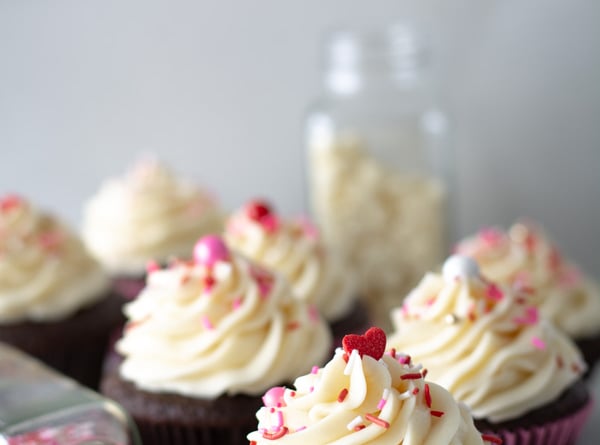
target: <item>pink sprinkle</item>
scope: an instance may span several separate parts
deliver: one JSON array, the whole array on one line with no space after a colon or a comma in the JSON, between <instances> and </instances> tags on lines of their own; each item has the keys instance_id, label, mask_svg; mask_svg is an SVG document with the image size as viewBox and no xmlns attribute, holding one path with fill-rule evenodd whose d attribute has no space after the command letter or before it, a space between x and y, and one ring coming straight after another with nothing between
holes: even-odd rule
<instances>
[{"instance_id":1,"label":"pink sprinkle","mask_svg":"<svg viewBox=\"0 0 600 445\"><path fill-rule=\"evenodd\" d=\"M272 214L269 214L264 216L260 219L260 223L263 227L267 233L273 233L277 231L280 225L280 224L279 220L277 216Z\"/></svg>"},{"instance_id":2,"label":"pink sprinkle","mask_svg":"<svg viewBox=\"0 0 600 445\"><path fill-rule=\"evenodd\" d=\"M0 198L0 212L6 212L10 211L15 208L19 207L23 201L21 197L15 194L10 194Z\"/></svg>"},{"instance_id":3,"label":"pink sprinkle","mask_svg":"<svg viewBox=\"0 0 600 445\"><path fill-rule=\"evenodd\" d=\"M314 391L314 387L312 385L309 389L309 392L313 393L312 392Z\"/></svg>"},{"instance_id":4,"label":"pink sprinkle","mask_svg":"<svg viewBox=\"0 0 600 445\"><path fill-rule=\"evenodd\" d=\"M63 241L63 237L61 233L52 231L48 231L41 234L39 240L40 246L44 249L51 250L58 247Z\"/></svg>"},{"instance_id":5,"label":"pink sprinkle","mask_svg":"<svg viewBox=\"0 0 600 445\"><path fill-rule=\"evenodd\" d=\"M573 267L565 267L562 273L559 278L559 282L561 286L565 288L569 288L574 286L578 284L582 278L582 274L577 268Z\"/></svg>"},{"instance_id":6,"label":"pink sprinkle","mask_svg":"<svg viewBox=\"0 0 600 445\"><path fill-rule=\"evenodd\" d=\"M234 299L232 305L234 311L238 310L241 306L242 305L242 301L241 297L238 297Z\"/></svg>"},{"instance_id":7,"label":"pink sprinkle","mask_svg":"<svg viewBox=\"0 0 600 445\"><path fill-rule=\"evenodd\" d=\"M277 411L277 429L281 428L284 424L283 414L281 411Z\"/></svg>"},{"instance_id":8,"label":"pink sprinkle","mask_svg":"<svg viewBox=\"0 0 600 445\"><path fill-rule=\"evenodd\" d=\"M387 401L387 400L382 398L378 403L377 408L378 410L382 410L384 407Z\"/></svg>"},{"instance_id":9,"label":"pink sprinkle","mask_svg":"<svg viewBox=\"0 0 600 445\"><path fill-rule=\"evenodd\" d=\"M311 239L315 240L319 238L319 232L317 228L310 219L306 216L301 216L297 218L298 225L302 228L304 235Z\"/></svg>"},{"instance_id":10,"label":"pink sprinkle","mask_svg":"<svg viewBox=\"0 0 600 445\"><path fill-rule=\"evenodd\" d=\"M306 426L303 426L301 427L297 429L296 428L296 432L302 431L302 430L306 429Z\"/></svg>"},{"instance_id":11,"label":"pink sprinkle","mask_svg":"<svg viewBox=\"0 0 600 445\"><path fill-rule=\"evenodd\" d=\"M213 330L214 328L214 327L208 316L204 315L202 317L202 323L205 329L209 330Z\"/></svg>"},{"instance_id":12,"label":"pink sprinkle","mask_svg":"<svg viewBox=\"0 0 600 445\"><path fill-rule=\"evenodd\" d=\"M504 238L504 234L498 229L493 227L485 228L479 231L479 238L485 243L489 246L494 246L500 243Z\"/></svg>"},{"instance_id":13,"label":"pink sprinkle","mask_svg":"<svg viewBox=\"0 0 600 445\"><path fill-rule=\"evenodd\" d=\"M514 322L519 325L534 325L538 323L539 317L539 310L535 307L527 307L525 313L526 311L525 317L518 317L514 319Z\"/></svg>"},{"instance_id":14,"label":"pink sprinkle","mask_svg":"<svg viewBox=\"0 0 600 445\"><path fill-rule=\"evenodd\" d=\"M146 270L147 274L153 273L154 272L160 270L160 266L156 261L152 260L151 260L147 262L146 266Z\"/></svg>"},{"instance_id":15,"label":"pink sprinkle","mask_svg":"<svg viewBox=\"0 0 600 445\"><path fill-rule=\"evenodd\" d=\"M319 367L317 366L313 366L311 370L311 374L317 374L319 370Z\"/></svg>"},{"instance_id":16,"label":"pink sprinkle","mask_svg":"<svg viewBox=\"0 0 600 445\"><path fill-rule=\"evenodd\" d=\"M403 365L407 365L411 363L411 359L410 355L400 355L398 358L398 362Z\"/></svg>"},{"instance_id":17,"label":"pink sprinkle","mask_svg":"<svg viewBox=\"0 0 600 445\"><path fill-rule=\"evenodd\" d=\"M319 313L315 305L310 305L308 309L309 313L309 317L312 322L318 322L320 317L319 318Z\"/></svg>"},{"instance_id":18,"label":"pink sprinkle","mask_svg":"<svg viewBox=\"0 0 600 445\"><path fill-rule=\"evenodd\" d=\"M504 295L500 288L496 285L495 284L491 284L487 287L486 294L487 296L493 300L498 301L502 300L502 299Z\"/></svg>"},{"instance_id":19,"label":"pink sprinkle","mask_svg":"<svg viewBox=\"0 0 600 445\"><path fill-rule=\"evenodd\" d=\"M538 337L533 337L531 340L532 345L536 348L540 350L544 350L546 347L546 345L544 341Z\"/></svg>"},{"instance_id":20,"label":"pink sprinkle","mask_svg":"<svg viewBox=\"0 0 600 445\"><path fill-rule=\"evenodd\" d=\"M426 300L426 304L427 306L431 306L435 303L436 299L435 295L434 297L432 297Z\"/></svg>"}]
</instances>

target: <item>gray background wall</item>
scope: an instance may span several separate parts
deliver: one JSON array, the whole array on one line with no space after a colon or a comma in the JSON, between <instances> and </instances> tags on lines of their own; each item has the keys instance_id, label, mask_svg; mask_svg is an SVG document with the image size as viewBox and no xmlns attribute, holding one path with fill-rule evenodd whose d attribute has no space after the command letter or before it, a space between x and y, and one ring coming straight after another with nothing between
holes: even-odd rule
<instances>
[{"instance_id":1,"label":"gray background wall","mask_svg":"<svg viewBox=\"0 0 600 445\"><path fill-rule=\"evenodd\" d=\"M81 203L96 190L102 178L122 173L141 153L154 152L184 173L215 190L229 209L253 195L269 196L286 212L300 212L305 206L302 119L306 107L319 93L318 46L321 33L332 25L378 25L411 15L430 28L437 50L443 97L455 123L461 233L468 233L484 224L508 224L516 217L527 214L542 221L562 246L586 268L600 274L600 68L600 2L593 0L466 0L349 2L344 0L162 1L141 0L67 1L0 0L0 192L15 190L79 223Z\"/></svg>"}]
</instances>

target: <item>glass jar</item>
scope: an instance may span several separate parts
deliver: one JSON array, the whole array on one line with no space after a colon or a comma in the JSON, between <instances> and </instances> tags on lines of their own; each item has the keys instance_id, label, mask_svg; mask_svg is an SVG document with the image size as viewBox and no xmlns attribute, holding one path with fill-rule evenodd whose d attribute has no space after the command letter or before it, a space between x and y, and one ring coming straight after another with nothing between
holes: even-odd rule
<instances>
[{"instance_id":1,"label":"glass jar","mask_svg":"<svg viewBox=\"0 0 600 445\"><path fill-rule=\"evenodd\" d=\"M389 326L389 310L401 304L404 295L425 273L438 265L445 255L448 224L446 205L451 171L447 140L447 118L438 105L429 64L429 52L412 27L399 25L379 32L338 31L330 35L325 47L324 91L320 100L309 114L306 129L310 198L313 215L320 226L325 240L345 257L351 270L358 275L362 294L370 308L372 321L384 327Z\"/></svg>"}]
</instances>

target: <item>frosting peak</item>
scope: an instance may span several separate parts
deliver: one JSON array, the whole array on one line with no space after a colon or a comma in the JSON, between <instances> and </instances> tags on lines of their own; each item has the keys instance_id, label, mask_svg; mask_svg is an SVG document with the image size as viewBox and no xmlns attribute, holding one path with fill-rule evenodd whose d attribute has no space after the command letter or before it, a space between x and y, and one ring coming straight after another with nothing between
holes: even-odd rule
<instances>
[{"instance_id":1,"label":"frosting peak","mask_svg":"<svg viewBox=\"0 0 600 445\"><path fill-rule=\"evenodd\" d=\"M306 371L309 364L322 362L331 344L331 336L325 323L311 307L291 297L291 292L284 280L248 260L225 246L219 237L204 237L196 246L196 253L205 251L193 261L173 263L169 268L156 270L149 274L146 287L135 301L125 307L129 322L117 348L125 357L120 374L144 390L163 392L174 392L193 397L213 398L223 394L260 394L274 384L289 381L299 373ZM218 260L213 254L219 254Z\"/></svg>"},{"instance_id":2,"label":"frosting peak","mask_svg":"<svg viewBox=\"0 0 600 445\"><path fill-rule=\"evenodd\" d=\"M8 195L0 199L0 323L20 322L24 320L47 321L63 319L104 296L109 286L108 278L102 270L99 264L90 257L80 240L63 224L50 215L37 210L25 199L17 195Z\"/></svg>"},{"instance_id":3,"label":"frosting peak","mask_svg":"<svg viewBox=\"0 0 600 445\"><path fill-rule=\"evenodd\" d=\"M511 289L499 286L483 277L462 277L449 281L437 274L428 274L408 296L403 306L391 314L396 330L387 345L408 352L415 360L427 363L430 378L448 389L456 398L469 406L476 418L487 418L493 422L511 419L554 400L583 374L585 365L578 350L569 339L540 317L529 289L515 293Z\"/></svg>"},{"instance_id":4,"label":"frosting peak","mask_svg":"<svg viewBox=\"0 0 600 445\"><path fill-rule=\"evenodd\" d=\"M504 285L525 289L530 288L536 290L534 298L544 317L551 321L560 329L576 339L597 334L600 330L600 290L595 282L582 274L576 265L562 255L558 248L549 240L542 228L531 222L514 224L507 232L497 228L482 229L478 234L459 243L456 248L457 253L474 257L485 276Z\"/></svg>"},{"instance_id":5,"label":"frosting peak","mask_svg":"<svg viewBox=\"0 0 600 445\"><path fill-rule=\"evenodd\" d=\"M316 227L306 218L293 220L281 218L266 201L255 200L250 202L230 217L226 225L225 237L230 245L257 261L282 273L290 282L296 297L316 305L328 320L337 320L342 318L349 312L356 297L355 284L345 271L341 260L333 251L328 250L318 235Z\"/></svg>"},{"instance_id":6,"label":"frosting peak","mask_svg":"<svg viewBox=\"0 0 600 445\"><path fill-rule=\"evenodd\" d=\"M146 160L139 163L122 178L112 179L103 183L98 193L89 201L84 210L83 236L92 253L111 270L118 273L133 274L143 273L144 267L148 260L153 259L164 262L171 256L187 256L191 254L190 248L198 237L208 233L220 232L222 228L222 215L212 198L194 185L178 178L165 166L155 160Z\"/></svg>"},{"instance_id":7,"label":"frosting peak","mask_svg":"<svg viewBox=\"0 0 600 445\"><path fill-rule=\"evenodd\" d=\"M333 358L324 368L313 367L311 373L297 378L292 389L278 387L268 391L264 399L266 405L257 412L258 430L247 435L251 444L269 444L275 441L287 444L383 444L396 445L400 443L407 445L484 444L482 437L477 431L466 407L456 403L450 394L440 386L424 380L422 366L415 366L406 355L398 354L393 350L377 359L368 354L361 355L359 349L350 348L345 351L338 348Z\"/></svg>"}]
</instances>

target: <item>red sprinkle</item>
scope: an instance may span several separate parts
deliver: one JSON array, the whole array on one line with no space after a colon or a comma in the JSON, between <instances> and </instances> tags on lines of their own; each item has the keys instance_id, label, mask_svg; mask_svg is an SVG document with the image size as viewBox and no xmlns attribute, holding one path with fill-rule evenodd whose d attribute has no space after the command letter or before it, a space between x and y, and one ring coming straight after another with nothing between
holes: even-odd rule
<instances>
[{"instance_id":1,"label":"red sprinkle","mask_svg":"<svg viewBox=\"0 0 600 445\"><path fill-rule=\"evenodd\" d=\"M574 373L580 373L582 370L580 366L576 363L573 363L571 367Z\"/></svg>"},{"instance_id":2,"label":"red sprinkle","mask_svg":"<svg viewBox=\"0 0 600 445\"><path fill-rule=\"evenodd\" d=\"M424 398L428 408L431 408L432 404L432 400L430 392L430 388L428 384L425 384L424 387Z\"/></svg>"},{"instance_id":3,"label":"red sprinkle","mask_svg":"<svg viewBox=\"0 0 600 445\"><path fill-rule=\"evenodd\" d=\"M266 432L268 431L263 432L263 438L267 439L268 440L275 440L280 438L284 436L288 433L288 428L284 426L277 431L273 433Z\"/></svg>"},{"instance_id":4,"label":"red sprinkle","mask_svg":"<svg viewBox=\"0 0 600 445\"><path fill-rule=\"evenodd\" d=\"M365 425L358 425L354 427L354 431L359 431L365 428Z\"/></svg>"},{"instance_id":5,"label":"red sprinkle","mask_svg":"<svg viewBox=\"0 0 600 445\"><path fill-rule=\"evenodd\" d=\"M366 414L365 415L365 419L383 428L389 428L390 424L386 421L375 416L369 413L368 413Z\"/></svg>"},{"instance_id":6,"label":"red sprinkle","mask_svg":"<svg viewBox=\"0 0 600 445\"><path fill-rule=\"evenodd\" d=\"M250 441L249 445L257 445L257 442L255 441Z\"/></svg>"},{"instance_id":7,"label":"red sprinkle","mask_svg":"<svg viewBox=\"0 0 600 445\"><path fill-rule=\"evenodd\" d=\"M150 260L146 265L146 272L149 274L158 270L160 270L160 266L156 261L152 260Z\"/></svg>"},{"instance_id":8,"label":"red sprinkle","mask_svg":"<svg viewBox=\"0 0 600 445\"><path fill-rule=\"evenodd\" d=\"M404 380L410 380L421 379L422 377L421 373L409 373L401 375L401 379Z\"/></svg>"},{"instance_id":9,"label":"red sprinkle","mask_svg":"<svg viewBox=\"0 0 600 445\"><path fill-rule=\"evenodd\" d=\"M400 364L405 365L407 365L411 363L411 357L410 355L406 355L404 356L400 356L398 360Z\"/></svg>"},{"instance_id":10,"label":"red sprinkle","mask_svg":"<svg viewBox=\"0 0 600 445\"><path fill-rule=\"evenodd\" d=\"M342 403L345 399L348 393L348 389L345 388L341 390L338 396L337 401L340 403Z\"/></svg>"},{"instance_id":11,"label":"red sprinkle","mask_svg":"<svg viewBox=\"0 0 600 445\"><path fill-rule=\"evenodd\" d=\"M266 201L260 200L253 200L248 203L245 208L247 216L251 219L255 221L260 221L264 217L271 214L272 211L270 205Z\"/></svg>"},{"instance_id":12,"label":"red sprinkle","mask_svg":"<svg viewBox=\"0 0 600 445\"><path fill-rule=\"evenodd\" d=\"M504 442L503 441L501 438L494 435L488 434L482 434L481 438L485 441L500 445Z\"/></svg>"},{"instance_id":13,"label":"red sprinkle","mask_svg":"<svg viewBox=\"0 0 600 445\"><path fill-rule=\"evenodd\" d=\"M413 395L417 395L419 392L419 388L417 387L415 387L412 392Z\"/></svg>"},{"instance_id":14,"label":"red sprinkle","mask_svg":"<svg viewBox=\"0 0 600 445\"><path fill-rule=\"evenodd\" d=\"M431 410L430 413L433 416L441 418L445 413L443 411Z\"/></svg>"},{"instance_id":15,"label":"red sprinkle","mask_svg":"<svg viewBox=\"0 0 600 445\"><path fill-rule=\"evenodd\" d=\"M204 284L205 288L209 290L213 287L216 282L216 280L211 276L209 275L204 278Z\"/></svg>"},{"instance_id":16,"label":"red sprinkle","mask_svg":"<svg viewBox=\"0 0 600 445\"><path fill-rule=\"evenodd\" d=\"M300 323L297 321L293 321L289 323L288 322L287 329L290 330L294 330L299 328L300 327Z\"/></svg>"},{"instance_id":17,"label":"red sprinkle","mask_svg":"<svg viewBox=\"0 0 600 445\"><path fill-rule=\"evenodd\" d=\"M423 378L425 378L426 377L428 373L428 369L424 368L426 369L423 369L421 373Z\"/></svg>"},{"instance_id":18,"label":"red sprinkle","mask_svg":"<svg viewBox=\"0 0 600 445\"><path fill-rule=\"evenodd\" d=\"M395 359L396 359L396 349L394 348L392 348L390 352L391 357Z\"/></svg>"},{"instance_id":19,"label":"red sprinkle","mask_svg":"<svg viewBox=\"0 0 600 445\"><path fill-rule=\"evenodd\" d=\"M563 360L561 356L557 356L556 361L557 361L557 365L559 368L563 368L564 364Z\"/></svg>"},{"instance_id":20,"label":"red sprinkle","mask_svg":"<svg viewBox=\"0 0 600 445\"><path fill-rule=\"evenodd\" d=\"M349 360L349 356L348 353L344 353L343 355L343 359L347 364Z\"/></svg>"},{"instance_id":21,"label":"red sprinkle","mask_svg":"<svg viewBox=\"0 0 600 445\"><path fill-rule=\"evenodd\" d=\"M21 197L15 194L10 194L0 199L0 212L6 212L10 211L15 208L19 207L23 201Z\"/></svg>"}]
</instances>

